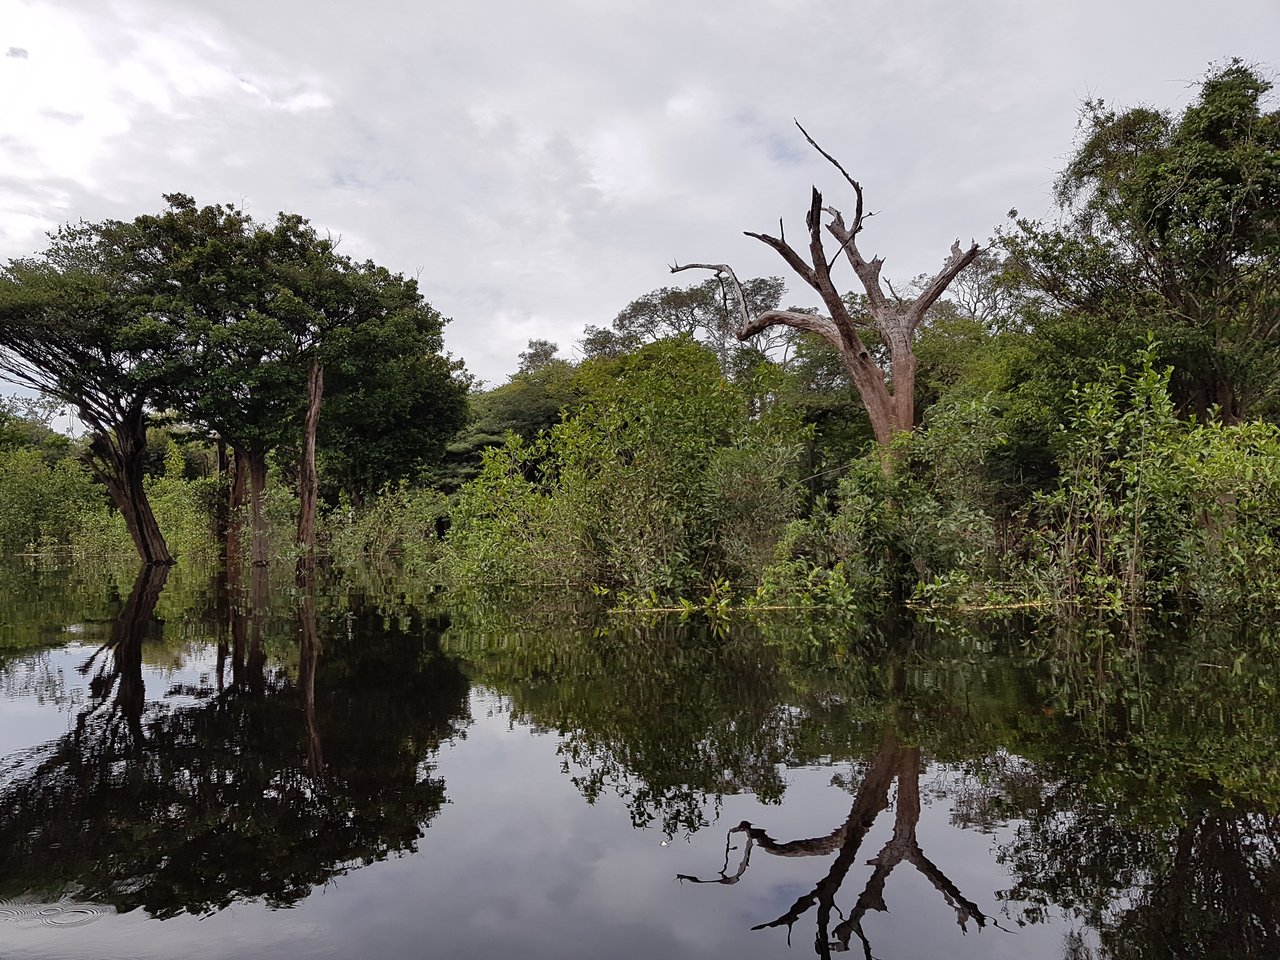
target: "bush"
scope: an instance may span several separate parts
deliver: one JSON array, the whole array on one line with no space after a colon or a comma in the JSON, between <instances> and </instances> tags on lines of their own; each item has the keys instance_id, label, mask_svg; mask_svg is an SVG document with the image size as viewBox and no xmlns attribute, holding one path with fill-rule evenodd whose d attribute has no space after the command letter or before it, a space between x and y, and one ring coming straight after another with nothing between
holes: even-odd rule
<instances>
[{"instance_id":1,"label":"bush","mask_svg":"<svg viewBox=\"0 0 1280 960\"><path fill-rule=\"evenodd\" d=\"M323 518L322 532L327 539L330 553L339 564L352 565L364 560L383 561L396 559L412 570L422 570L439 560L441 546L438 527L449 514L448 499L437 490L411 487L403 483L385 487L366 507L358 511L344 503Z\"/></svg>"},{"instance_id":2,"label":"bush","mask_svg":"<svg viewBox=\"0 0 1280 960\"><path fill-rule=\"evenodd\" d=\"M1061 434L1061 478L1056 488L1033 502L1024 578L1035 593L1049 601L1122 612L1173 600L1192 600L1212 607L1280 598L1280 574L1276 539L1280 532L1280 430L1267 423L1203 424L1179 419L1170 396L1168 371L1155 370L1149 350L1135 371L1112 367L1101 381L1075 391L1076 412Z\"/></svg>"},{"instance_id":3,"label":"bush","mask_svg":"<svg viewBox=\"0 0 1280 960\"><path fill-rule=\"evenodd\" d=\"M529 443L509 434L503 447L486 451L481 474L458 493L443 566L452 579L467 582L591 584L672 596L724 579L758 579L764 547L793 515L798 499L788 489L799 450L799 427L769 413L753 419L744 390L724 380L714 353L685 338L653 343L628 356L585 363L578 374L583 403L573 415Z\"/></svg>"},{"instance_id":4,"label":"bush","mask_svg":"<svg viewBox=\"0 0 1280 960\"><path fill-rule=\"evenodd\" d=\"M993 515L998 488L986 475L988 457L1003 441L998 420L984 400L938 404L918 431L900 437L890 452L877 448L852 462L838 483L834 496L820 500L808 518L791 523L782 538L766 577L762 598L843 605L896 595L909 595L915 587L939 579L984 580L998 565L998 540Z\"/></svg>"},{"instance_id":5,"label":"bush","mask_svg":"<svg viewBox=\"0 0 1280 960\"><path fill-rule=\"evenodd\" d=\"M85 515L101 508L101 491L93 483L86 469L77 462L66 459L50 467L41 451L33 447L20 447L0 451L0 551L7 554L37 549L42 545L67 543Z\"/></svg>"}]
</instances>

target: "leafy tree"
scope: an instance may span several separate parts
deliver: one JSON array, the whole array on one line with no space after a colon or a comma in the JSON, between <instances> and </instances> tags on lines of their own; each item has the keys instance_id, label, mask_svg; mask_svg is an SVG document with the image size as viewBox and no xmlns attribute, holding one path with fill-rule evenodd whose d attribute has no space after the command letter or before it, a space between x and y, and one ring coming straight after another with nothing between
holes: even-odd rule
<instances>
[{"instance_id":1,"label":"leafy tree","mask_svg":"<svg viewBox=\"0 0 1280 960\"><path fill-rule=\"evenodd\" d=\"M238 500L248 482L253 518L253 556L256 563L266 563L266 526L261 504L266 485L266 456L294 432L312 400L321 361L316 352L327 309L340 312L351 300L341 277L344 266L328 239L320 238L302 217L283 214L268 228L230 205L198 207L189 196L167 195L168 210L136 219L138 254L153 246L167 252L149 272L152 316L167 336L161 401L185 421L231 446L236 454L237 477L232 501ZM234 530L228 553L234 553L237 538Z\"/></svg>"},{"instance_id":2,"label":"leafy tree","mask_svg":"<svg viewBox=\"0 0 1280 960\"><path fill-rule=\"evenodd\" d=\"M543 339L530 339L526 350L519 354L519 365L518 372L527 374L536 372L556 360L556 355L559 350L558 345L551 341Z\"/></svg>"},{"instance_id":3,"label":"leafy tree","mask_svg":"<svg viewBox=\"0 0 1280 960\"><path fill-rule=\"evenodd\" d=\"M437 471L428 471L428 476L443 489L453 490L480 472L484 451L503 445L508 432L528 442L559 423L566 412L572 412L583 398L574 365L564 360L554 359L534 370L516 372L507 383L491 390L474 392L469 397L466 423L447 446L443 462Z\"/></svg>"},{"instance_id":4,"label":"leafy tree","mask_svg":"<svg viewBox=\"0 0 1280 960\"><path fill-rule=\"evenodd\" d=\"M1146 107L1118 110L1096 100L1085 103L1082 137L1055 190L1062 215L1056 225L1020 219L1003 239L1015 264L1049 308L1040 329L1049 338L1041 364L1067 368L1070 377L1083 365L1127 361L1153 329L1164 350L1161 359L1175 366L1174 389L1182 409L1204 416L1213 407L1227 423L1274 410L1280 381L1280 230L1280 111L1266 106L1270 84L1258 70L1235 60L1208 73L1195 100L1179 115Z\"/></svg>"},{"instance_id":5,"label":"leafy tree","mask_svg":"<svg viewBox=\"0 0 1280 960\"><path fill-rule=\"evenodd\" d=\"M588 325L584 330L584 336L578 342L578 348L586 360L614 358L633 351L641 345L638 338L629 333L622 333L614 329Z\"/></svg>"},{"instance_id":6,"label":"leafy tree","mask_svg":"<svg viewBox=\"0 0 1280 960\"><path fill-rule=\"evenodd\" d=\"M170 564L173 559L156 522L143 485L148 410L163 379L159 366L165 340L151 318L146 275L122 245L135 226L110 221L66 226L53 233L51 245L39 256L11 261L0 270L0 375L71 405L90 430L89 463L123 517L143 563Z\"/></svg>"},{"instance_id":7,"label":"leafy tree","mask_svg":"<svg viewBox=\"0 0 1280 960\"><path fill-rule=\"evenodd\" d=\"M37 448L50 466L77 454L79 448L69 437L51 428L50 423L62 404L51 398L0 398L0 451L29 447Z\"/></svg>"},{"instance_id":8,"label":"leafy tree","mask_svg":"<svg viewBox=\"0 0 1280 960\"><path fill-rule=\"evenodd\" d=\"M572 414L531 443L510 434L504 446L486 452L482 473L461 491L449 536L450 569L461 579L594 583L670 592L720 577L753 580L794 507L793 487L787 483L797 454L798 425L782 415L753 418L746 390L725 380L714 353L686 338L654 342L632 355L584 364L575 378L583 398Z\"/></svg>"},{"instance_id":9,"label":"leafy tree","mask_svg":"<svg viewBox=\"0 0 1280 960\"><path fill-rule=\"evenodd\" d=\"M715 353L723 369L730 371L740 347L737 335L738 309L727 289L716 278L683 288L663 287L634 300L623 309L614 320L612 337L597 328L588 327L584 344L589 344L588 356L615 356L646 343L665 338L687 336L705 344ZM781 277L747 279L742 284L742 295L753 315L778 308L785 289ZM788 337L776 330L759 331L751 339L751 350L764 353L786 341Z\"/></svg>"},{"instance_id":10,"label":"leafy tree","mask_svg":"<svg viewBox=\"0 0 1280 960\"><path fill-rule=\"evenodd\" d=\"M306 478L318 434L326 370L329 374L328 394L337 409L325 431L336 449L329 468L338 481L365 492L418 467L435 453L459 421L465 384L456 365L441 355L443 318L424 301L414 281L370 262L359 263L343 256L301 216L281 214L268 226L229 206L198 207L189 196L170 195L166 212L136 221L144 239L171 253L153 274L152 315L167 333L162 401L183 420L233 447L238 467L232 501L239 501L247 481L253 517L254 563L267 562L267 534L262 505L269 452L302 436L303 508L300 512L300 540L307 541L308 495L316 486ZM369 459L362 462L354 447L368 441Z\"/></svg>"},{"instance_id":11,"label":"leafy tree","mask_svg":"<svg viewBox=\"0 0 1280 960\"><path fill-rule=\"evenodd\" d=\"M443 352L442 330L447 320L422 299L415 282L371 263L355 264L339 261L336 267L344 291L333 298L336 305L345 297L346 305L321 318L313 350L324 371L324 405L316 433L319 489L331 504L346 496L357 505L366 502L382 488L436 472L446 456L446 446L464 423L471 380L460 363ZM295 423L282 440L280 463L286 474L293 478L300 456L301 434Z\"/></svg>"}]
</instances>

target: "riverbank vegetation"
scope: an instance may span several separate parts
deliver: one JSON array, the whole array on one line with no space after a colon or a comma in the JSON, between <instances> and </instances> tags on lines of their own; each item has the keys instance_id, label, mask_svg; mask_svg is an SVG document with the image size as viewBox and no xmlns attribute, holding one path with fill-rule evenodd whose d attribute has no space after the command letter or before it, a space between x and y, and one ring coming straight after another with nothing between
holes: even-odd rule
<instances>
[{"instance_id":1,"label":"riverbank vegetation","mask_svg":"<svg viewBox=\"0 0 1280 960\"><path fill-rule=\"evenodd\" d=\"M807 253L760 233L822 307L788 307L785 277L738 278L728 264L700 264L715 275L690 286L659 288L622 307L610 327L588 327L567 359L556 344L534 339L508 382L482 390L442 348L443 319L409 278L346 257L297 215L259 224L237 209L170 195L160 215L62 228L45 251L0 270L0 370L52 402L0 409L0 549L11 554L98 556L136 550L146 563L166 564L176 556L223 556L229 565L321 560L345 569L394 557L422 582L460 589L557 586L593 591L625 606L839 607L908 599L936 605L1124 614L1173 605L1219 610L1280 601L1280 406L1280 117L1262 71L1234 61L1213 69L1182 113L1086 102L1077 143L1056 186L1057 216L1039 222L1017 215L987 244L955 245L938 273L890 285L869 247L862 187L831 157L851 195L848 219L814 190L807 213ZM48 427L56 410L72 410L88 432L69 440ZM847 261L856 287L841 290L835 264Z\"/></svg>"}]
</instances>

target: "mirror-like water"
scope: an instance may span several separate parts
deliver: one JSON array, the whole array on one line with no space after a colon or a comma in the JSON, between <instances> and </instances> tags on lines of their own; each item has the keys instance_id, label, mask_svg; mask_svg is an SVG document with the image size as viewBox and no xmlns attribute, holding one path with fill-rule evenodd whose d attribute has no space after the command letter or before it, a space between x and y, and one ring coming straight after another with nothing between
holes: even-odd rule
<instances>
[{"instance_id":1,"label":"mirror-like water","mask_svg":"<svg viewBox=\"0 0 1280 960\"><path fill-rule=\"evenodd\" d=\"M141 575L7 569L0 581L0 957L776 957L845 952L874 957L1280 957L1280 820L1275 816L1277 711L1274 664L1259 653L1230 659L1240 634L1180 633L1157 658L1104 633L1054 636L1028 657L1025 634L891 624L637 622L557 601L437 606L393 579L362 588L331 587L309 597L262 574L238 590L182 568Z\"/></svg>"}]
</instances>

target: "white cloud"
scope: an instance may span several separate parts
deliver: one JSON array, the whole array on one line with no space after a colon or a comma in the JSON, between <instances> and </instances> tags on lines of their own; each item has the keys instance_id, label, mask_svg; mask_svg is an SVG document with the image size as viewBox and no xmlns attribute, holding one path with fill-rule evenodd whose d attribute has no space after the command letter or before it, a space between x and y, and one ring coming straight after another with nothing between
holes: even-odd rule
<instances>
[{"instance_id":1,"label":"white cloud","mask_svg":"<svg viewBox=\"0 0 1280 960\"><path fill-rule=\"evenodd\" d=\"M1266 0L1224 0L1208 18L1187 0L1045 6L1002 0L979 7L926 0L850 4L756 0L620 5L571 0L410 5L388 0L349 5L247 0L125 0L96 4L0 0L0 46L28 52L0 60L0 257L29 253L43 229L68 218L126 217L157 209L161 192L186 191L202 202L242 201L259 218L290 209L344 237L344 249L420 276L428 298L454 320L447 341L483 378L501 380L530 336L556 339L567 349L586 323L606 324L630 299L672 280L664 268L672 259L730 259L743 274L785 273L780 260L740 231L801 226L810 182L843 204L842 181L804 143L790 123L796 116L863 181L875 218L865 238L895 277L933 268L955 236L985 237L1010 207L1043 211L1054 172L1070 149L1077 103L1085 95L1177 105L1210 61L1232 55L1265 59L1266 38L1280 34L1280 10Z\"/></svg>"}]
</instances>

